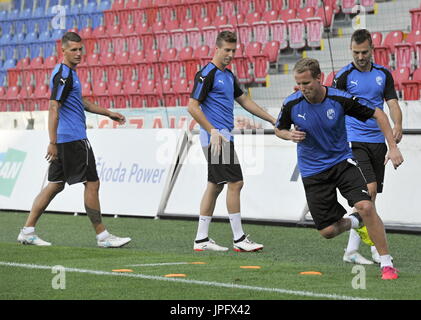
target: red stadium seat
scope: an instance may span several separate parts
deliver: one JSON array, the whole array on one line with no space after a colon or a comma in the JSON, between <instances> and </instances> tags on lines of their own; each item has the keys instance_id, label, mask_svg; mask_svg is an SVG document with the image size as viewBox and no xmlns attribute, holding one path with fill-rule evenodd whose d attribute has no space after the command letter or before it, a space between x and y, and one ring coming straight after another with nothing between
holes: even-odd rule
<instances>
[{"instance_id":1,"label":"red stadium seat","mask_svg":"<svg viewBox=\"0 0 421 320\"><path fill-rule=\"evenodd\" d=\"M403 91L403 99L406 100L420 100L421 82L421 68L415 70L412 76L412 80L404 81L402 81Z\"/></svg>"},{"instance_id":2,"label":"red stadium seat","mask_svg":"<svg viewBox=\"0 0 421 320\"><path fill-rule=\"evenodd\" d=\"M178 29L179 30L174 30L170 31L171 40L172 42L172 46L179 50L185 47L186 41L186 36L184 30Z\"/></svg>"},{"instance_id":3,"label":"red stadium seat","mask_svg":"<svg viewBox=\"0 0 421 320\"><path fill-rule=\"evenodd\" d=\"M392 31L387 34L384 40L383 45L389 48L390 53L393 53L395 49L395 44L403 42L404 34L403 32L399 30L394 30L396 31Z\"/></svg>"},{"instance_id":4,"label":"red stadium seat","mask_svg":"<svg viewBox=\"0 0 421 320\"><path fill-rule=\"evenodd\" d=\"M0 112L5 112L9 111L7 109L6 92L6 88L2 86L0 86Z\"/></svg>"},{"instance_id":5,"label":"red stadium seat","mask_svg":"<svg viewBox=\"0 0 421 320\"><path fill-rule=\"evenodd\" d=\"M177 105L177 96L172 87L172 81L169 79L164 79L163 84L162 82L163 88L164 107L172 107Z\"/></svg>"},{"instance_id":6,"label":"red stadium seat","mask_svg":"<svg viewBox=\"0 0 421 320\"><path fill-rule=\"evenodd\" d=\"M285 21L287 21L291 19L295 19L297 18L296 9L292 8L288 9L282 10L281 9L279 19Z\"/></svg>"},{"instance_id":7,"label":"red stadium seat","mask_svg":"<svg viewBox=\"0 0 421 320\"><path fill-rule=\"evenodd\" d=\"M274 41L278 41L280 44L280 49L282 50L288 47L288 43L287 38L288 37L287 32L287 24L282 20L276 20L278 21L273 21L269 23L269 27L271 34L271 40Z\"/></svg>"},{"instance_id":8,"label":"red stadium seat","mask_svg":"<svg viewBox=\"0 0 421 320\"><path fill-rule=\"evenodd\" d=\"M238 12L246 16L250 11L250 8L251 0L240 0L242 1L238 1L237 4Z\"/></svg>"},{"instance_id":9,"label":"red stadium seat","mask_svg":"<svg viewBox=\"0 0 421 320\"><path fill-rule=\"evenodd\" d=\"M315 18L310 18L306 19L307 37L307 42L308 46L313 48L317 48L321 47L321 41L323 33L323 22L321 18L319 17L313 17Z\"/></svg>"},{"instance_id":10,"label":"red stadium seat","mask_svg":"<svg viewBox=\"0 0 421 320\"><path fill-rule=\"evenodd\" d=\"M157 107L159 106L158 99L158 94L156 93L155 82L155 81L151 79L141 84L140 89L140 94L146 97L146 107Z\"/></svg>"},{"instance_id":11,"label":"red stadium seat","mask_svg":"<svg viewBox=\"0 0 421 320\"><path fill-rule=\"evenodd\" d=\"M317 8L319 3L319 0L307 0L305 6L306 4L306 8L307 7Z\"/></svg>"},{"instance_id":12,"label":"red stadium seat","mask_svg":"<svg viewBox=\"0 0 421 320\"><path fill-rule=\"evenodd\" d=\"M38 106L38 110L42 111L44 110L48 110L49 106L49 100L50 96L49 89L48 85L44 84L38 85L35 87L34 96L35 104Z\"/></svg>"},{"instance_id":13,"label":"red stadium seat","mask_svg":"<svg viewBox=\"0 0 421 320\"><path fill-rule=\"evenodd\" d=\"M338 71L333 71L329 73L324 82L324 85L327 86L332 86L333 82L333 80L335 77Z\"/></svg>"},{"instance_id":14,"label":"red stadium seat","mask_svg":"<svg viewBox=\"0 0 421 320\"><path fill-rule=\"evenodd\" d=\"M304 20L308 19L306 18L311 18L315 16L315 9L312 7L307 7L303 8L297 9L297 18Z\"/></svg>"},{"instance_id":15,"label":"red stadium seat","mask_svg":"<svg viewBox=\"0 0 421 320\"><path fill-rule=\"evenodd\" d=\"M413 49L410 43L401 43L399 44L395 44L395 58L396 66L394 66L398 69L405 67L412 69L413 53Z\"/></svg>"},{"instance_id":16,"label":"red stadium seat","mask_svg":"<svg viewBox=\"0 0 421 320\"><path fill-rule=\"evenodd\" d=\"M267 55L269 60L269 62L273 62L275 63L277 62L280 49L280 45L279 41L269 41L268 43L267 41L263 48L263 53Z\"/></svg>"},{"instance_id":17,"label":"red stadium seat","mask_svg":"<svg viewBox=\"0 0 421 320\"><path fill-rule=\"evenodd\" d=\"M182 78L178 80L180 81L176 81L173 83L173 87L174 91L177 95L178 105L181 106L187 106L190 96L191 91L189 88L188 80L184 78Z\"/></svg>"},{"instance_id":18,"label":"red stadium seat","mask_svg":"<svg viewBox=\"0 0 421 320\"><path fill-rule=\"evenodd\" d=\"M251 26L247 24L241 24L237 26L237 35L244 45L246 45L251 41L252 31L252 26Z\"/></svg>"},{"instance_id":19,"label":"red stadium seat","mask_svg":"<svg viewBox=\"0 0 421 320\"><path fill-rule=\"evenodd\" d=\"M403 87L402 86L402 82L409 80L410 73L410 69L406 67L404 68L397 69L392 71L392 75L395 83L395 89L398 91L402 91Z\"/></svg>"},{"instance_id":20,"label":"red stadium seat","mask_svg":"<svg viewBox=\"0 0 421 320\"><path fill-rule=\"evenodd\" d=\"M245 18L245 22L250 25L256 22L260 22L261 20L261 14L258 12L250 12L252 13L248 13Z\"/></svg>"},{"instance_id":21,"label":"red stadium seat","mask_svg":"<svg viewBox=\"0 0 421 320\"><path fill-rule=\"evenodd\" d=\"M420 8L412 9L410 10L411 18L411 29L412 31L417 30L421 30L421 6Z\"/></svg>"},{"instance_id":22,"label":"red stadium seat","mask_svg":"<svg viewBox=\"0 0 421 320\"><path fill-rule=\"evenodd\" d=\"M373 54L375 63L381 65L385 66L385 67L389 68L390 64L390 57L389 48L385 46L377 46L379 47L374 47Z\"/></svg>"},{"instance_id":23,"label":"red stadium seat","mask_svg":"<svg viewBox=\"0 0 421 320\"><path fill-rule=\"evenodd\" d=\"M303 1L299 0L289 0L288 3L288 8L291 9L297 9L301 7L302 3L301 2Z\"/></svg>"},{"instance_id":24,"label":"red stadium seat","mask_svg":"<svg viewBox=\"0 0 421 320\"><path fill-rule=\"evenodd\" d=\"M262 15L262 21L268 22L278 20L279 16L279 12L276 10L271 10L269 11L265 11Z\"/></svg>"},{"instance_id":25,"label":"red stadium seat","mask_svg":"<svg viewBox=\"0 0 421 320\"><path fill-rule=\"evenodd\" d=\"M375 0L360 0L360 5L364 7L367 14L368 13L374 12Z\"/></svg>"},{"instance_id":26,"label":"red stadium seat","mask_svg":"<svg viewBox=\"0 0 421 320\"><path fill-rule=\"evenodd\" d=\"M202 35L199 29L200 28L188 28L190 29L186 29L185 31L187 38L187 42L190 46L194 48L194 49L199 47L202 43Z\"/></svg>"},{"instance_id":27,"label":"red stadium seat","mask_svg":"<svg viewBox=\"0 0 421 320\"><path fill-rule=\"evenodd\" d=\"M299 19L291 19L293 20L288 20L289 42L289 46L294 49L299 49L304 48L306 44L305 35L305 25L303 20Z\"/></svg>"},{"instance_id":28,"label":"red stadium seat","mask_svg":"<svg viewBox=\"0 0 421 320\"><path fill-rule=\"evenodd\" d=\"M346 14L351 14L354 7L358 4L357 1L358 0L342 0L342 12Z\"/></svg>"},{"instance_id":29,"label":"red stadium seat","mask_svg":"<svg viewBox=\"0 0 421 320\"><path fill-rule=\"evenodd\" d=\"M324 27L331 27L332 25L334 15L334 11L333 7L329 5L326 5L321 7L316 10L316 16L320 17L324 23Z\"/></svg>"},{"instance_id":30,"label":"red stadium seat","mask_svg":"<svg viewBox=\"0 0 421 320\"><path fill-rule=\"evenodd\" d=\"M20 95L21 103L23 106L23 111L27 111L31 112L36 110L34 96L33 98L34 91L34 87L31 85L27 85L21 88Z\"/></svg>"},{"instance_id":31,"label":"red stadium seat","mask_svg":"<svg viewBox=\"0 0 421 320\"><path fill-rule=\"evenodd\" d=\"M204 42L203 44L210 46L208 47L213 47L215 46L215 42L218 32L217 28L213 26L203 27L202 31Z\"/></svg>"},{"instance_id":32,"label":"red stadium seat","mask_svg":"<svg viewBox=\"0 0 421 320\"><path fill-rule=\"evenodd\" d=\"M196 48L193 54L194 57L200 60L200 63L202 67L204 66L212 60L212 56L210 54L210 50L209 46L205 45L199 46L201 47Z\"/></svg>"},{"instance_id":33,"label":"red stadium seat","mask_svg":"<svg viewBox=\"0 0 421 320\"><path fill-rule=\"evenodd\" d=\"M144 104L145 98L140 94L139 81L133 80L129 81L126 81L124 87L126 96L129 102L130 109L131 108L140 108L144 107Z\"/></svg>"},{"instance_id":34,"label":"red stadium seat","mask_svg":"<svg viewBox=\"0 0 421 320\"><path fill-rule=\"evenodd\" d=\"M19 86L9 86L6 93L6 99L8 106L8 110L11 111L22 111L21 108L21 103L19 100L19 94L21 90L21 87Z\"/></svg>"},{"instance_id":35,"label":"red stadium seat","mask_svg":"<svg viewBox=\"0 0 421 320\"><path fill-rule=\"evenodd\" d=\"M253 22L252 28L254 37L254 41L262 42L263 43L269 40L269 26L267 22L255 22L254 24Z\"/></svg>"},{"instance_id":36,"label":"red stadium seat","mask_svg":"<svg viewBox=\"0 0 421 320\"><path fill-rule=\"evenodd\" d=\"M372 38L373 46L381 46L382 44L383 36L381 32L372 32L371 34Z\"/></svg>"}]
</instances>

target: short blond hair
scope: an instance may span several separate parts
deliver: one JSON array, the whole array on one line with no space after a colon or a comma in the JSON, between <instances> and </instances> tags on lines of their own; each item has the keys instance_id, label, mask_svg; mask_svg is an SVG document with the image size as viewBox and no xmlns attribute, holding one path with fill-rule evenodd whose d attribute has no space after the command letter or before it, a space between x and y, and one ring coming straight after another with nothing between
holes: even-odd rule
<instances>
[{"instance_id":1,"label":"short blond hair","mask_svg":"<svg viewBox=\"0 0 421 320\"><path fill-rule=\"evenodd\" d=\"M311 58L301 58L295 65L293 71L297 73L304 73L302 72L310 71L312 76L314 79L318 77L321 73L321 72L320 66L318 60Z\"/></svg>"}]
</instances>

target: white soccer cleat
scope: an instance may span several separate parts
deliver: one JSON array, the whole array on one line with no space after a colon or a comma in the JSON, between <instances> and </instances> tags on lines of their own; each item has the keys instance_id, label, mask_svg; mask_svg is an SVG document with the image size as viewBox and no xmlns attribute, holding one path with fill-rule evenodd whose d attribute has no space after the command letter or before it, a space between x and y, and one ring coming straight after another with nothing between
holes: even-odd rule
<instances>
[{"instance_id":1,"label":"white soccer cleat","mask_svg":"<svg viewBox=\"0 0 421 320\"><path fill-rule=\"evenodd\" d=\"M24 234L22 230L21 230L18 236L17 241L25 245L47 246L51 246L51 243L45 241L38 237L35 233L25 234Z\"/></svg>"},{"instance_id":2,"label":"white soccer cleat","mask_svg":"<svg viewBox=\"0 0 421 320\"><path fill-rule=\"evenodd\" d=\"M369 265L373 264L373 262L365 258L359 253L356 251L354 251L350 253L347 253L346 250L343 257L343 261L345 262L364 265Z\"/></svg>"},{"instance_id":3,"label":"white soccer cleat","mask_svg":"<svg viewBox=\"0 0 421 320\"><path fill-rule=\"evenodd\" d=\"M198 243L195 240L194 245L194 251L228 251L228 248L226 247L219 246L219 245L215 243L215 241L209 238L207 238L206 241L202 241Z\"/></svg>"},{"instance_id":4,"label":"white soccer cleat","mask_svg":"<svg viewBox=\"0 0 421 320\"><path fill-rule=\"evenodd\" d=\"M243 237L239 239L239 241L233 243L233 247L234 251L241 252L252 252L257 251L263 249L264 246L261 244L256 243L249 239L249 235L244 235Z\"/></svg>"},{"instance_id":5,"label":"white soccer cleat","mask_svg":"<svg viewBox=\"0 0 421 320\"><path fill-rule=\"evenodd\" d=\"M123 237L123 238L110 234L108 237L102 240L97 240L97 244L99 247L110 248L117 248L121 247L125 245L131 241L131 238L127 237Z\"/></svg>"}]
</instances>

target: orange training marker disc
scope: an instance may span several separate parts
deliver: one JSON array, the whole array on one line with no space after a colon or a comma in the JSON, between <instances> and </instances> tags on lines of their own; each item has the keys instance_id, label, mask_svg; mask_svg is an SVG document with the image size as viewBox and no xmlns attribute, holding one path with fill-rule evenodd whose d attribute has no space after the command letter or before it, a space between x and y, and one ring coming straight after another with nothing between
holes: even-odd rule
<instances>
[{"instance_id":1,"label":"orange training marker disc","mask_svg":"<svg viewBox=\"0 0 421 320\"><path fill-rule=\"evenodd\" d=\"M317 271L307 271L303 272L300 272L301 275L322 275L322 273Z\"/></svg>"},{"instance_id":2,"label":"orange training marker disc","mask_svg":"<svg viewBox=\"0 0 421 320\"><path fill-rule=\"evenodd\" d=\"M245 269L261 269L261 267L259 266L240 266L240 268Z\"/></svg>"},{"instance_id":3,"label":"orange training marker disc","mask_svg":"<svg viewBox=\"0 0 421 320\"><path fill-rule=\"evenodd\" d=\"M165 277L186 277L186 274L166 274Z\"/></svg>"},{"instance_id":4,"label":"orange training marker disc","mask_svg":"<svg viewBox=\"0 0 421 320\"><path fill-rule=\"evenodd\" d=\"M115 272L133 272L133 270L129 269L115 269L111 271Z\"/></svg>"}]
</instances>

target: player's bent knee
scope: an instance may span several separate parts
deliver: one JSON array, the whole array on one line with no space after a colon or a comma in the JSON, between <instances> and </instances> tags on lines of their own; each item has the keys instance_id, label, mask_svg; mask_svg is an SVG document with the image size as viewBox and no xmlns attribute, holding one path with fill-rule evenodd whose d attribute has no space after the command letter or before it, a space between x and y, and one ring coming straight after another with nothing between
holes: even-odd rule
<instances>
[{"instance_id":1,"label":"player's bent knee","mask_svg":"<svg viewBox=\"0 0 421 320\"><path fill-rule=\"evenodd\" d=\"M335 237L337 234L335 228L336 227L330 226L327 227L321 230L319 230L319 232L323 237L327 239L331 239Z\"/></svg>"},{"instance_id":2,"label":"player's bent knee","mask_svg":"<svg viewBox=\"0 0 421 320\"><path fill-rule=\"evenodd\" d=\"M354 205L355 208L362 218L371 214L372 214L374 207L372 201L364 200L365 201L360 201Z\"/></svg>"}]
</instances>

